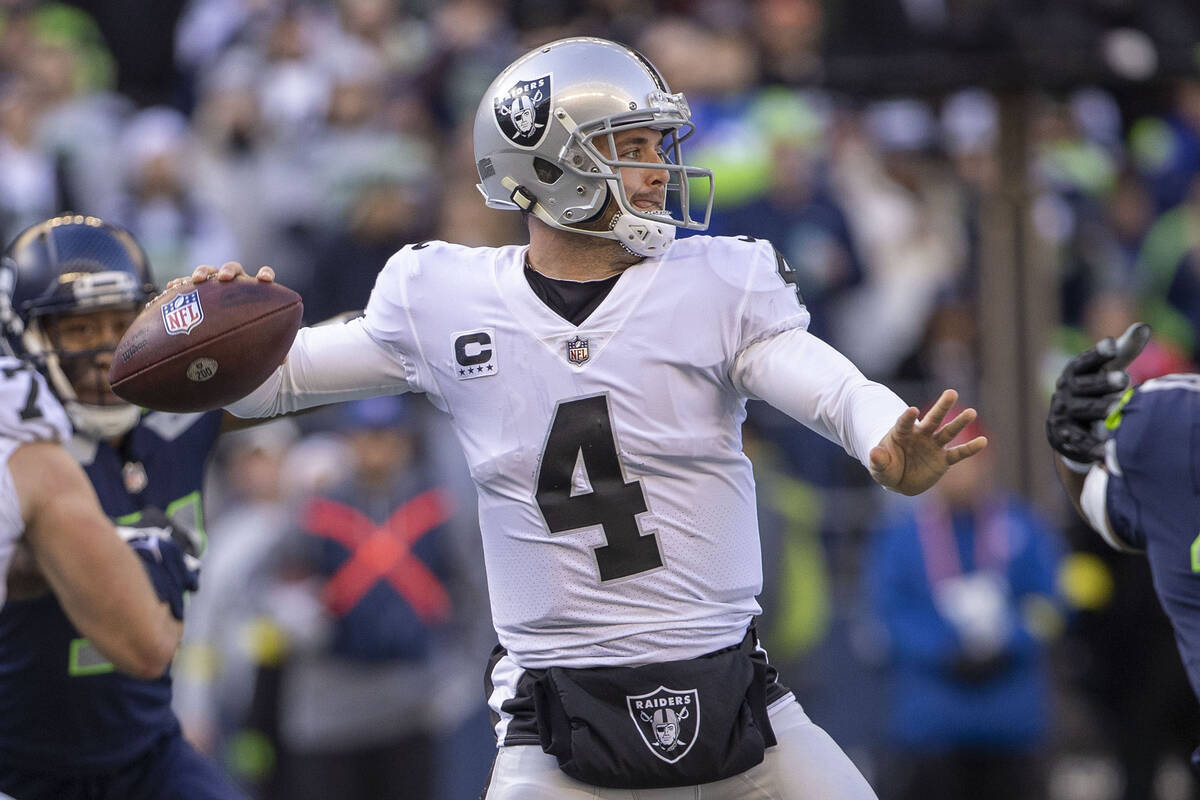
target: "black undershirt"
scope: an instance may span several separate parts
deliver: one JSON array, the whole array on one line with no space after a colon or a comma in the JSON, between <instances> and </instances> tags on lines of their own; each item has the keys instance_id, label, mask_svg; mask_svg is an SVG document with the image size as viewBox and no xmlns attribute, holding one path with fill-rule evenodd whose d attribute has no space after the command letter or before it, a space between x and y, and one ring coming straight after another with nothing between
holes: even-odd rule
<instances>
[{"instance_id":1,"label":"black undershirt","mask_svg":"<svg viewBox=\"0 0 1200 800\"><path fill-rule=\"evenodd\" d=\"M575 326L581 325L607 296L620 278L620 274L602 280L582 282L549 278L526 266L524 272L526 279L535 293L550 309Z\"/></svg>"}]
</instances>

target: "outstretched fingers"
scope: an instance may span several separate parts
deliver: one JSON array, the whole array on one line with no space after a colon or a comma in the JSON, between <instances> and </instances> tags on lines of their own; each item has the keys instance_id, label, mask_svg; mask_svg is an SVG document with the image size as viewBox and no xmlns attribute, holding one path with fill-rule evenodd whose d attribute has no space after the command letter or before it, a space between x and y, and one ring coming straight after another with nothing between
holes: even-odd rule
<instances>
[{"instance_id":1,"label":"outstretched fingers","mask_svg":"<svg viewBox=\"0 0 1200 800\"><path fill-rule=\"evenodd\" d=\"M938 445L943 447L952 441L972 422L977 418L977 412L972 408L968 408L957 415L948 423L939 429L933 436L934 442Z\"/></svg>"},{"instance_id":2,"label":"outstretched fingers","mask_svg":"<svg viewBox=\"0 0 1200 800\"><path fill-rule=\"evenodd\" d=\"M952 466L957 463L975 455L983 451L988 445L987 437L979 436L966 443L946 450L946 461L948 466Z\"/></svg>"},{"instance_id":3,"label":"outstretched fingers","mask_svg":"<svg viewBox=\"0 0 1200 800\"><path fill-rule=\"evenodd\" d=\"M958 393L952 389L945 389L939 398L920 421L919 427L922 431L931 433L938 430L947 414L954 406L958 399Z\"/></svg>"},{"instance_id":4,"label":"outstretched fingers","mask_svg":"<svg viewBox=\"0 0 1200 800\"><path fill-rule=\"evenodd\" d=\"M193 271L190 278L193 283L201 283L214 276L221 281L234 280L237 276L245 274L245 270L239 262L229 261L222 264L220 268L210 265L199 265ZM260 280L272 280L275 272L268 267L260 268L258 276ZM263 270L270 270L269 277L264 277Z\"/></svg>"},{"instance_id":5,"label":"outstretched fingers","mask_svg":"<svg viewBox=\"0 0 1200 800\"><path fill-rule=\"evenodd\" d=\"M919 410L914 407L909 407L901 415L898 419L894 427L897 434L906 435L911 434L915 429L919 416Z\"/></svg>"},{"instance_id":6,"label":"outstretched fingers","mask_svg":"<svg viewBox=\"0 0 1200 800\"><path fill-rule=\"evenodd\" d=\"M210 265L205 264L195 267L189 278L193 283L202 283L209 277L217 273L217 267Z\"/></svg>"}]
</instances>

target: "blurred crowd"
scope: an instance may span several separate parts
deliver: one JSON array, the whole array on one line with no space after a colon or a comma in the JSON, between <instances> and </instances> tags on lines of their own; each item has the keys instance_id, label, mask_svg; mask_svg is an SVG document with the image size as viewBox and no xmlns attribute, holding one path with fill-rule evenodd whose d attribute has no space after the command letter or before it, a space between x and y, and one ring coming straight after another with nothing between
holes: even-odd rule
<instances>
[{"instance_id":1,"label":"blurred crowd","mask_svg":"<svg viewBox=\"0 0 1200 800\"><path fill-rule=\"evenodd\" d=\"M986 204L1003 191L1001 93L982 86L872 98L840 92L825 81L830 32L853 5L811 0L189 0L157 5L158 49L113 33L127 4L2 2L0 6L0 231L6 240L27 225L69 208L129 227L145 247L160 285L202 263L268 264L303 297L310 324L364 306L378 269L402 245L431 238L483 246L525 241L520 216L485 209L477 191L470 133L477 101L494 75L524 49L564 35L599 35L637 46L689 100L697 127L684 156L717 172L712 233L768 237L796 269L815 332L915 405L930 403L929 389L950 385L981 409L980 341L1009 334L978 325ZM745 441L757 466L767 571L763 602L772 654L808 712L854 755L883 798L931 797L933 775L947 798L999 796L1061 800L1165 800L1200 796L1185 757L1200 740L1198 716L1142 562L1108 554L1057 507L1039 508L973 468L919 502L885 497L841 451L762 406L753 408ZM491 637L471 486L443 424L420 399L324 411L228 436L212 466L205 511L210 550L178 666L177 704L189 736L259 797L382 797L374 787L403 779L411 797L472 798L485 780L492 746L480 680ZM1027 93L1029 225L1050 256L1059 331L1045 346L1045 375L1054 375L1067 354L1142 317L1157 335L1133 369L1136 379L1194 369L1200 338L1200 62L1180 76L1141 85L1081 85ZM910 20L930 22L955 3L897 1ZM420 531L402 523L410 503L440 497ZM1174 32L1200 43L1200 20L1181 15ZM973 773L1009 790L992 796L965 777Z\"/></svg>"}]
</instances>

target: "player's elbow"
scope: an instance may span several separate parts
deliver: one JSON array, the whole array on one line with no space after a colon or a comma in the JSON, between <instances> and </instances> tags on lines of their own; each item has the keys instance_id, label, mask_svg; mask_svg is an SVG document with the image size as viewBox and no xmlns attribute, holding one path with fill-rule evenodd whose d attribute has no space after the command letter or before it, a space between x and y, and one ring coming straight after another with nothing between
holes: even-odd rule
<instances>
[{"instance_id":1,"label":"player's elbow","mask_svg":"<svg viewBox=\"0 0 1200 800\"><path fill-rule=\"evenodd\" d=\"M181 625L172 619L159 626L157 630L150 632L129 642L120 656L113 659L114 666L120 671L132 677L142 680L154 680L162 676L169 668L178 646L181 632Z\"/></svg>"},{"instance_id":2,"label":"player's elbow","mask_svg":"<svg viewBox=\"0 0 1200 800\"><path fill-rule=\"evenodd\" d=\"M273 417L287 412L280 392L283 384L282 372L283 367L279 367L271 374L264 383L240 399L225 406L226 411L236 417L243 419L251 419Z\"/></svg>"},{"instance_id":3,"label":"player's elbow","mask_svg":"<svg viewBox=\"0 0 1200 800\"><path fill-rule=\"evenodd\" d=\"M130 677L140 680L154 680L161 677L166 671L171 659L162 660L159 653L148 653L129 661L122 665L115 665L122 672Z\"/></svg>"}]
</instances>

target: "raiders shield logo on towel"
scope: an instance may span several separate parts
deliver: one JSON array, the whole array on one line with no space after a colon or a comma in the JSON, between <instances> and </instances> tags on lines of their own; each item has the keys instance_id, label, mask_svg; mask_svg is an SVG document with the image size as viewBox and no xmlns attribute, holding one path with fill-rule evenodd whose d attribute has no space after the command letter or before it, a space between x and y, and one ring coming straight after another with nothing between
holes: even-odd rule
<instances>
[{"instance_id":1,"label":"raiders shield logo on towel","mask_svg":"<svg viewBox=\"0 0 1200 800\"><path fill-rule=\"evenodd\" d=\"M699 730L699 698L696 690L677 691L660 686L655 692L634 696L626 696L630 714L644 742L655 756L669 763L675 763L689 752L697 737Z\"/></svg>"},{"instance_id":2,"label":"raiders shield logo on towel","mask_svg":"<svg viewBox=\"0 0 1200 800\"><path fill-rule=\"evenodd\" d=\"M520 147L535 148L545 135L549 116L551 89L551 75L545 75L532 80L521 81L494 98L495 117L501 132L511 141Z\"/></svg>"}]
</instances>

